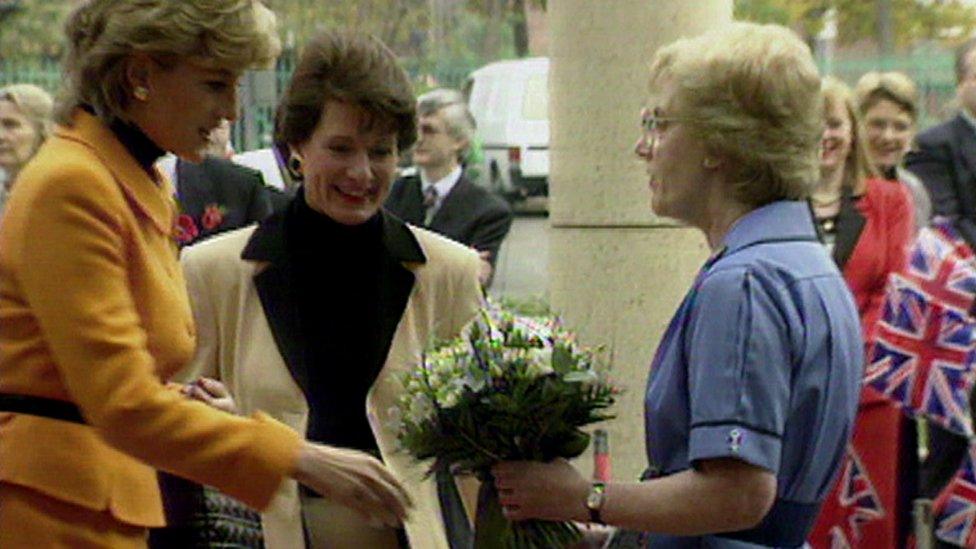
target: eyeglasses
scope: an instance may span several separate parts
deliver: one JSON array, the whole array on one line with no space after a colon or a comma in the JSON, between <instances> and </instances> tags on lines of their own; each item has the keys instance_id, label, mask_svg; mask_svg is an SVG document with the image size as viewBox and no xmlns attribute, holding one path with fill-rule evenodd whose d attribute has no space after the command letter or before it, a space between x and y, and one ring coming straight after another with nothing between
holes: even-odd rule
<instances>
[{"instance_id":1,"label":"eyeglasses","mask_svg":"<svg viewBox=\"0 0 976 549\"><path fill-rule=\"evenodd\" d=\"M668 124L676 122L685 122L695 120L695 118L689 117L667 116L662 116L655 111L646 107L641 110L641 126L644 132L650 134L658 133L666 128Z\"/></svg>"},{"instance_id":2,"label":"eyeglasses","mask_svg":"<svg viewBox=\"0 0 976 549\"><path fill-rule=\"evenodd\" d=\"M652 110L646 107L641 110L640 116L641 118L641 127L645 138L649 146L654 146L661 133L669 124L677 122L685 122L694 120L696 119L691 117L667 116L662 116L658 114L657 109Z\"/></svg>"}]
</instances>

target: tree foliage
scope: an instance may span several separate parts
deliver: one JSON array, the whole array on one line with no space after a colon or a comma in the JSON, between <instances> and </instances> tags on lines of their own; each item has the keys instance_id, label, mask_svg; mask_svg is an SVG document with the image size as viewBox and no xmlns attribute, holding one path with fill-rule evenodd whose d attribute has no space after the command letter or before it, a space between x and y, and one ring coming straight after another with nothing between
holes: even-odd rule
<instances>
[{"instance_id":1,"label":"tree foliage","mask_svg":"<svg viewBox=\"0 0 976 549\"><path fill-rule=\"evenodd\" d=\"M528 43L524 4L545 8L545 0L264 0L275 11L287 60L320 29L357 29L377 36L399 55L407 68L422 83L421 88L442 85L456 85L473 68L494 60L525 55ZM17 9L0 13L0 60L23 59L32 61L59 59L64 49L63 23L71 9L80 0L16 0Z\"/></svg>"},{"instance_id":2,"label":"tree foliage","mask_svg":"<svg viewBox=\"0 0 976 549\"><path fill-rule=\"evenodd\" d=\"M277 13L279 26L286 45L290 47L303 44L318 30L338 28L368 32L378 37L397 52L403 54L416 52L418 42L422 42L420 36L429 25L428 0L368 0L317 2L305 0L271 0L266 3Z\"/></svg>"},{"instance_id":3,"label":"tree foliage","mask_svg":"<svg viewBox=\"0 0 976 549\"><path fill-rule=\"evenodd\" d=\"M72 6L72 2L48 0L19 0L13 9L0 14L0 59L22 57L54 59L59 57L63 50L63 23Z\"/></svg>"},{"instance_id":4,"label":"tree foliage","mask_svg":"<svg viewBox=\"0 0 976 549\"><path fill-rule=\"evenodd\" d=\"M976 27L976 11L959 0L734 0L734 12L736 19L775 23L790 26L809 37L814 35L823 28L825 15L830 8L836 8L838 31L838 43L843 44L852 44L864 41L877 41L879 30L879 13L882 2L886 2L890 8L892 29L896 45L903 48L922 41L955 41L970 35Z\"/></svg>"},{"instance_id":5,"label":"tree foliage","mask_svg":"<svg viewBox=\"0 0 976 549\"><path fill-rule=\"evenodd\" d=\"M483 51L488 58L497 57L497 50L501 45L503 28L508 27L512 37L512 43L516 56L522 57L528 54L528 31L526 19L526 8L530 6L545 10L547 9L547 0L467 0L467 9L488 19L489 35L483 43Z\"/></svg>"}]
</instances>

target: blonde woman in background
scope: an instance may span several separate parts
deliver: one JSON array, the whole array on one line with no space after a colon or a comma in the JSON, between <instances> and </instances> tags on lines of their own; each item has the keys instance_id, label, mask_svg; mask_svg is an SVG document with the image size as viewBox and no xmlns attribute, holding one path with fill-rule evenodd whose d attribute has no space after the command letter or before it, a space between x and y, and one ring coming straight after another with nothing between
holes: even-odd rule
<instances>
[{"instance_id":1,"label":"blonde woman in background","mask_svg":"<svg viewBox=\"0 0 976 549\"><path fill-rule=\"evenodd\" d=\"M919 97L917 87L908 76L900 72L878 72L872 71L865 74L860 78L855 88L855 93L857 108L863 123L868 151L877 171L886 179L899 182L910 191L914 207L916 228L927 225L931 217L931 201L924 185L918 177L903 168L903 159L913 143L917 129Z\"/></svg>"},{"instance_id":2,"label":"blonde woman in background","mask_svg":"<svg viewBox=\"0 0 976 549\"><path fill-rule=\"evenodd\" d=\"M222 392L198 386L193 394L209 403L195 402L164 383L191 358L195 347L195 328L174 242L176 211L171 185L152 165L166 151L197 162L213 127L237 116L236 88L244 69L271 64L279 50L273 13L255 0L92 0L79 5L68 20L67 97L53 135L19 173L0 232L0 548L145 548L149 527L162 526L164 519L154 467L217 488L259 510L267 507L286 479L295 479L339 505L347 506L374 520L396 526L406 517L407 497L396 480L379 461L365 453L310 443L285 425L258 411L245 418L220 411Z\"/></svg>"},{"instance_id":3,"label":"blonde woman in background","mask_svg":"<svg viewBox=\"0 0 976 549\"><path fill-rule=\"evenodd\" d=\"M15 178L22 167L36 152L50 132L53 118L53 101L49 93L40 87L29 84L13 84L0 88L0 217L2 214L6 200Z\"/></svg>"},{"instance_id":4,"label":"blonde woman in background","mask_svg":"<svg viewBox=\"0 0 976 549\"><path fill-rule=\"evenodd\" d=\"M864 349L868 346L881 313L889 275L905 268L907 250L914 228L913 211L910 194L905 187L878 177L874 169L851 89L841 81L828 77L823 82L824 128L820 168L821 180L812 196L813 209L826 243L854 298L861 321ZM908 519L909 501L915 490L914 476L917 469L914 425L885 397L869 386L861 390L849 460L858 459L864 473L872 482L883 511L883 517L862 524L862 547L901 547ZM851 511L841 496L842 484L838 479L826 503L810 541L815 548L830 547L831 529L846 521Z\"/></svg>"}]
</instances>

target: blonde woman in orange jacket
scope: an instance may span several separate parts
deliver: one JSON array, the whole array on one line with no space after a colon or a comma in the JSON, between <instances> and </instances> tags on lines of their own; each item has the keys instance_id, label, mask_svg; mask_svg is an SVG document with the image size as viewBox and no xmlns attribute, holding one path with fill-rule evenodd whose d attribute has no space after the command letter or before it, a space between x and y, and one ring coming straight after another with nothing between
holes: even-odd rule
<instances>
[{"instance_id":1,"label":"blonde woman in orange jacket","mask_svg":"<svg viewBox=\"0 0 976 549\"><path fill-rule=\"evenodd\" d=\"M93 0L79 6L68 21L68 96L60 114L61 125L20 174L0 228L0 547L145 547L147 530L164 522L155 468L216 487L258 509L266 508L287 477L293 478L338 503L392 525L401 522L409 502L398 481L377 460L363 453L308 443L289 428L259 411L246 418L230 415L165 387L167 377L185 365L195 350L195 330L175 249L176 211L171 185L151 165L165 150L196 161L211 129L236 115L236 87L243 69L272 62L278 50L273 14L257 0Z\"/></svg>"}]
</instances>

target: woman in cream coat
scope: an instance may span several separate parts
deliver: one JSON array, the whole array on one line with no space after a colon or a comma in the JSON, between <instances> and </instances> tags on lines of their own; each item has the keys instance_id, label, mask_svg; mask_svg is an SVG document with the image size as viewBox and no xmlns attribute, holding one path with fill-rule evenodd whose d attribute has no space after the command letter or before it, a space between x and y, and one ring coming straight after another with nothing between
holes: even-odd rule
<instances>
[{"instance_id":1,"label":"woman in cream coat","mask_svg":"<svg viewBox=\"0 0 976 549\"><path fill-rule=\"evenodd\" d=\"M257 226L233 232L184 250L183 259L200 345L185 378L213 377L223 381L243 414L262 410L314 441L374 453L398 476L415 503L404 532L372 524L287 482L263 517L267 547L274 549L301 547L305 535L312 547L385 547L446 548L464 542L471 534L466 512L451 477L424 480L425 467L396 449L396 431L390 413L400 391L399 374L410 369L430 341L455 336L477 311L483 298L478 280L479 262L476 252L422 229L407 225L381 208L394 178L398 155L415 141L415 100L407 78L392 53L376 39L352 34L323 34L306 47L283 102L279 138L290 145L292 166L302 174L303 186L286 209Z\"/></svg>"}]
</instances>

